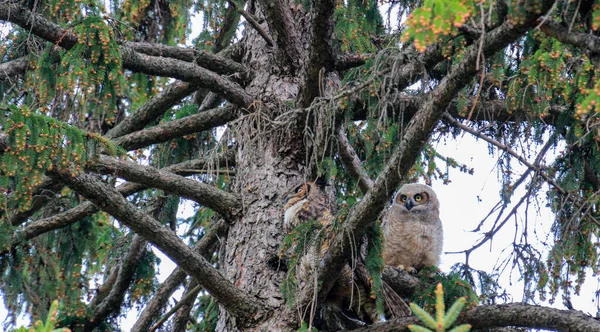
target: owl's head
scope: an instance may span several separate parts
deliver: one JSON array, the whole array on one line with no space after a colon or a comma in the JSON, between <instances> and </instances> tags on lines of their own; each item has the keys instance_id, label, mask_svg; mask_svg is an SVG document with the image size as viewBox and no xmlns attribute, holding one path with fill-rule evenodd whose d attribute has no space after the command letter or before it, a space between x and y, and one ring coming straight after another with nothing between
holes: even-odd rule
<instances>
[{"instance_id":1,"label":"owl's head","mask_svg":"<svg viewBox=\"0 0 600 332\"><path fill-rule=\"evenodd\" d=\"M314 183L309 181L310 182L301 183L295 187L284 196L284 211L301 201L307 198L313 189L315 185Z\"/></svg>"},{"instance_id":2,"label":"owl's head","mask_svg":"<svg viewBox=\"0 0 600 332\"><path fill-rule=\"evenodd\" d=\"M434 191L428 186L416 183L404 185L398 192L394 198L394 204L404 213L439 213L439 202Z\"/></svg>"}]
</instances>

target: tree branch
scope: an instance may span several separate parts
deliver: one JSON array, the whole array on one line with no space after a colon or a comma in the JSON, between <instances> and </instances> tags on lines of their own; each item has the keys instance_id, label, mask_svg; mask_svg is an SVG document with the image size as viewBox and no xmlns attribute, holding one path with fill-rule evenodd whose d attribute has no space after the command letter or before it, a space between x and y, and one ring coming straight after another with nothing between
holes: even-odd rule
<instances>
[{"instance_id":1,"label":"tree branch","mask_svg":"<svg viewBox=\"0 0 600 332\"><path fill-rule=\"evenodd\" d=\"M189 116L142 130L136 131L118 138L114 140L117 144L127 150L132 150L142 148L157 143L164 142L168 140L206 130L223 125L239 116L236 108L232 106L227 106L210 110Z\"/></svg>"},{"instance_id":2,"label":"tree branch","mask_svg":"<svg viewBox=\"0 0 600 332\"><path fill-rule=\"evenodd\" d=\"M311 14L312 18L311 25L311 37L309 43L309 49L307 61L302 74L303 80L300 85L301 89L298 95L298 103L300 107L307 107L315 98L319 96L324 84L320 79L322 79L321 70L330 71L334 66L335 55L334 55L332 34L334 25L333 18L336 2L335 0L318 0L312 2Z\"/></svg>"},{"instance_id":3,"label":"tree branch","mask_svg":"<svg viewBox=\"0 0 600 332\"><path fill-rule=\"evenodd\" d=\"M352 234L354 238L361 238L369 225L376 220L385 203L395 190L414 163L428 138L442 116L444 110L455 95L464 85L468 83L476 72L476 60L480 51L489 56L522 36L537 19L541 14L546 12L552 5L553 1L546 1L539 3L539 14L528 12L518 24L508 21L487 34L481 48L475 44L468 48L460 62L453 66L450 72L421 104L419 110L411 120L407 127L405 134L375 182L372 189L366 193L362 200L355 205L343 223L324 257L318 270L318 280L324 282L319 292L319 299L324 299L328 293L336 279L331 277L336 275L336 271L340 271L347 262L351 253L350 248L352 239L345 234ZM306 307L309 303L313 293L311 287L312 283L306 283L310 284L299 297L301 307Z\"/></svg>"},{"instance_id":4,"label":"tree branch","mask_svg":"<svg viewBox=\"0 0 600 332\"><path fill-rule=\"evenodd\" d=\"M187 275L181 268L177 267L160 286L150 301L146 305L130 332L143 332L148 331L152 323L158 316L161 310L166 304L179 285L184 281ZM213 225L196 245L193 251L203 256L208 260L212 253L211 249L221 236L225 234L228 228L227 224L224 220L220 220Z\"/></svg>"},{"instance_id":5,"label":"tree branch","mask_svg":"<svg viewBox=\"0 0 600 332\"><path fill-rule=\"evenodd\" d=\"M161 92L150 99L130 115L106 133L105 137L112 138L117 138L134 132L143 129L149 123L165 113L169 109L178 103L184 98L189 95L197 89L198 87L186 82L176 81L168 86Z\"/></svg>"},{"instance_id":6,"label":"tree branch","mask_svg":"<svg viewBox=\"0 0 600 332\"><path fill-rule=\"evenodd\" d=\"M205 259L190 248L171 230L163 226L157 221L139 210L113 188L88 174L81 174L73 176L69 173L54 169L48 174L62 181L77 192L114 217L153 244L187 273L196 278L201 285L228 311L237 318L239 323L244 327L266 318L268 308L265 304L260 302L255 298L238 289L224 277Z\"/></svg>"},{"instance_id":7,"label":"tree branch","mask_svg":"<svg viewBox=\"0 0 600 332\"><path fill-rule=\"evenodd\" d=\"M234 220L241 210L241 204L239 198L232 194L195 180L189 179L173 173L155 168L150 166L138 165L107 156L99 155L95 163L87 165L88 167L99 173L108 174L112 174L131 182L139 183L145 186L161 189L184 198L193 200L200 204L209 208L220 214L227 220Z\"/></svg>"},{"instance_id":8,"label":"tree branch","mask_svg":"<svg viewBox=\"0 0 600 332\"><path fill-rule=\"evenodd\" d=\"M230 6L238 11L246 20L259 34L265 41L269 47L274 47L275 43L271 37L260 25L256 20L254 16L242 9L237 8L237 6L235 2L231 0L227 0Z\"/></svg>"},{"instance_id":9,"label":"tree branch","mask_svg":"<svg viewBox=\"0 0 600 332\"><path fill-rule=\"evenodd\" d=\"M476 307L467 311L460 315L455 324L456 325L470 323L473 329L482 329L498 327L506 327L510 326L561 331L581 332L594 331L600 331L600 322L592 317L581 312L564 310L534 305L530 305L521 303L512 303L510 304L489 305ZM353 331L368 332L408 332L408 325L413 324L422 325L416 317L406 317L372 325L368 327L356 329Z\"/></svg>"},{"instance_id":10,"label":"tree branch","mask_svg":"<svg viewBox=\"0 0 600 332\"><path fill-rule=\"evenodd\" d=\"M248 107L254 99L238 85L210 71L191 63L179 60L160 57L155 57L139 53L127 47L120 47L123 61L123 68L148 74L176 78L206 88L221 95L226 99L241 107ZM5 20L16 24L38 36L67 49L72 48L77 42L77 38L67 30L49 21L39 14L33 13L26 8L15 4L3 3L0 7L0 20Z\"/></svg>"},{"instance_id":11,"label":"tree branch","mask_svg":"<svg viewBox=\"0 0 600 332\"><path fill-rule=\"evenodd\" d=\"M300 68L299 55L304 54L302 48L301 42L293 20L290 7L288 2L284 0L259 0L261 6L264 10L269 30L279 49L286 59L286 64L290 65L294 71Z\"/></svg>"},{"instance_id":12,"label":"tree branch","mask_svg":"<svg viewBox=\"0 0 600 332\"><path fill-rule=\"evenodd\" d=\"M558 23L548 18L539 29L547 35L556 39L563 43L573 45L594 53L600 53L600 38L591 34L569 31L568 27L565 27Z\"/></svg>"},{"instance_id":13,"label":"tree branch","mask_svg":"<svg viewBox=\"0 0 600 332\"><path fill-rule=\"evenodd\" d=\"M349 142L345 133L344 126L340 124L337 129L338 152L341 160L350 175L357 183L363 194L368 192L373 186L373 182L366 172L362 167L362 163L358 157L354 149Z\"/></svg>"},{"instance_id":14,"label":"tree branch","mask_svg":"<svg viewBox=\"0 0 600 332\"><path fill-rule=\"evenodd\" d=\"M0 64L0 80L5 80L9 79L14 76L21 75L25 73L29 65L28 57L24 56L17 59L6 62Z\"/></svg>"}]
</instances>

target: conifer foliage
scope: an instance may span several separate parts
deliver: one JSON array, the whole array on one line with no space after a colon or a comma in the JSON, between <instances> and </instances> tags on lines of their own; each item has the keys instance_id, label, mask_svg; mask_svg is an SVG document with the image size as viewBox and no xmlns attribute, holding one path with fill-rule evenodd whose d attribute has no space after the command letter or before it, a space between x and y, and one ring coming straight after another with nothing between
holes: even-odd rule
<instances>
[{"instance_id":1,"label":"conifer foliage","mask_svg":"<svg viewBox=\"0 0 600 332\"><path fill-rule=\"evenodd\" d=\"M140 331L324 330L357 329L372 331L399 329L466 331L508 326L577 331L598 331L600 322L574 310L570 297L600 273L600 147L598 107L600 100L600 2L596 0L505 1L455 0L155 0L35 0L0 2L0 148L0 292L7 315L3 330ZM481 240L464 244L464 261L449 272L430 267L415 275L385 264L381 256L383 237L380 226L395 191L402 183L453 184L453 174L480 171L476 162L444 154L439 146L453 144L466 134L488 144L491 156L497 157L498 204L477 226ZM390 289L412 305L416 316L372 322L356 311L359 306L335 307L335 285L341 271L356 268L358 259L366 268L369 299L382 317L389 314ZM283 197L291 188L305 181L321 181L335 221L327 230L309 220L286 235L283 225ZM512 225L515 219L514 239L499 261L499 271L480 271L469 258ZM520 273L526 303L563 299L567 310L524 304L503 304L512 299L501 284L510 268ZM296 266L307 250L318 247L325 251L315 255L309 283L294 279ZM539 208L550 209L554 218L545 222L549 233L540 234L526 213ZM477 194L461 188L460 196L476 198ZM34 323L18 327L22 315Z\"/></svg>"}]
</instances>

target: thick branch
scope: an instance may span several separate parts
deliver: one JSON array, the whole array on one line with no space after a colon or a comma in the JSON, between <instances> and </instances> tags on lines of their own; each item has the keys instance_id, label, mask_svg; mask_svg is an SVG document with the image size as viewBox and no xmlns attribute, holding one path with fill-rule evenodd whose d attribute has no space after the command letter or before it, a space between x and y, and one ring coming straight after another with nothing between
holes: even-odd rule
<instances>
[{"instance_id":1,"label":"thick branch","mask_svg":"<svg viewBox=\"0 0 600 332\"><path fill-rule=\"evenodd\" d=\"M600 53L600 38L594 35L590 34L571 31L566 27L548 18L540 28L546 35L553 37L563 43L570 44L595 53Z\"/></svg>"},{"instance_id":2,"label":"thick branch","mask_svg":"<svg viewBox=\"0 0 600 332\"><path fill-rule=\"evenodd\" d=\"M294 71L300 67L299 58L303 52L300 39L293 20L291 10L289 4L286 0L261 0L260 3L264 10L265 16L269 27L269 31L286 60L285 62L290 65Z\"/></svg>"},{"instance_id":3,"label":"thick branch","mask_svg":"<svg viewBox=\"0 0 600 332\"><path fill-rule=\"evenodd\" d=\"M135 42L126 41L120 44L137 52L156 57L164 57L171 58L188 62L194 62L200 66L219 74L229 75L230 74L239 73L245 76L247 75L247 71L244 66L230 59L225 58L218 55L194 49L188 48L176 47L159 44Z\"/></svg>"},{"instance_id":4,"label":"thick branch","mask_svg":"<svg viewBox=\"0 0 600 332\"><path fill-rule=\"evenodd\" d=\"M237 117L238 113L235 107L231 106L226 106L191 115L186 117L142 130L137 131L115 139L115 142L126 150L132 150L142 148L157 143L164 142L168 140L206 130L223 125Z\"/></svg>"},{"instance_id":5,"label":"thick branch","mask_svg":"<svg viewBox=\"0 0 600 332\"><path fill-rule=\"evenodd\" d=\"M168 86L161 92L150 99L134 112L109 131L105 136L109 138L115 138L123 136L142 129L152 121L163 115L166 111L196 90L198 87L186 82L176 81Z\"/></svg>"},{"instance_id":6,"label":"thick branch","mask_svg":"<svg viewBox=\"0 0 600 332\"><path fill-rule=\"evenodd\" d=\"M313 2L312 8L311 35L309 46L308 58L303 73L303 80L299 94L298 103L301 107L307 107L315 98L319 96L322 89L321 70L330 71L334 66L333 38L332 37L334 24L333 18L336 2L335 0L318 0Z\"/></svg>"},{"instance_id":7,"label":"thick branch","mask_svg":"<svg viewBox=\"0 0 600 332\"><path fill-rule=\"evenodd\" d=\"M153 75L165 76L183 80L211 90L221 95L226 99L241 107L248 107L254 99L238 85L214 73L196 65L185 61L160 57L155 57L139 53L127 47L121 47L123 67L127 69ZM67 30L49 21L42 16L21 6L9 3L2 3L0 7L0 20L5 20L16 24L38 36L67 49L72 48L77 42L77 38Z\"/></svg>"},{"instance_id":8,"label":"thick branch","mask_svg":"<svg viewBox=\"0 0 600 332\"><path fill-rule=\"evenodd\" d=\"M157 317L162 309L167 303L169 299L182 282L184 281L187 275L181 268L177 267L160 286L152 298L147 304L132 328L130 332L143 332L148 331L152 323ZM210 250L217 241L219 237L224 235L228 228L227 224L224 220L220 220L213 225L196 245L193 251L208 259L212 252Z\"/></svg>"},{"instance_id":9,"label":"thick branch","mask_svg":"<svg viewBox=\"0 0 600 332\"><path fill-rule=\"evenodd\" d=\"M20 58L0 64L0 80L10 79L11 77L24 74L28 67L28 58L29 57L25 56Z\"/></svg>"},{"instance_id":10,"label":"thick branch","mask_svg":"<svg viewBox=\"0 0 600 332\"><path fill-rule=\"evenodd\" d=\"M96 163L89 165L94 171L106 174L112 174L131 182L135 182L150 187L161 189L184 198L190 199L219 213L224 216L227 220L232 220L240 212L241 208L240 200L234 195L214 187L195 180L189 179L176 174L149 166L139 165L102 155L98 157Z\"/></svg>"},{"instance_id":11,"label":"thick branch","mask_svg":"<svg viewBox=\"0 0 600 332\"><path fill-rule=\"evenodd\" d=\"M575 311L561 310L553 308L517 303L508 304L491 305L476 307L467 311L458 318L455 325L464 324L468 323L472 325L473 329L482 329L498 327L506 327L510 326L574 332L600 331L600 322L592 317L581 312ZM415 316L406 318L396 319L362 328L357 329L354 331L367 332L408 332L408 325L413 324L422 325Z\"/></svg>"},{"instance_id":12,"label":"thick branch","mask_svg":"<svg viewBox=\"0 0 600 332\"><path fill-rule=\"evenodd\" d=\"M171 230L162 226L159 222L139 210L113 188L92 176L87 174L81 174L74 176L66 172L52 170L49 175L62 181L95 204L153 244L187 273L196 278L201 285L243 325L249 325L266 318L266 305L260 302L255 298L238 289L224 277L205 259L190 248Z\"/></svg>"},{"instance_id":13,"label":"thick branch","mask_svg":"<svg viewBox=\"0 0 600 332\"><path fill-rule=\"evenodd\" d=\"M429 138L448 104L460 89L471 80L476 71L476 61L480 51L489 56L522 36L541 14L546 12L551 6L554 1L545 1L540 4L540 14L528 13L518 25L508 21L487 34L480 50L479 45L474 45L467 49L461 61L452 67L451 71L429 95L427 99L422 103L418 111L409 123L404 136L375 182L373 187L351 211L325 256L318 271L318 281L324 281L318 297L323 299L328 293L336 279L330 277L336 275L336 271L340 271L349 258L352 239L344 234L353 234L355 238L361 238L369 225L376 220L385 203L395 190L416 160L425 143ZM303 305L307 306L312 290L307 293L302 294L301 300Z\"/></svg>"}]
</instances>

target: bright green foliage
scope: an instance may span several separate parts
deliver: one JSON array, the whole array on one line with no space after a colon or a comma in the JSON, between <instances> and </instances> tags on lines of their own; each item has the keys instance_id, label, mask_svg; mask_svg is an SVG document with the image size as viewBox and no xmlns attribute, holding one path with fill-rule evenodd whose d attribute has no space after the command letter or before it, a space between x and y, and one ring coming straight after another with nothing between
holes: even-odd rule
<instances>
[{"instance_id":1,"label":"bright green foliage","mask_svg":"<svg viewBox=\"0 0 600 332\"><path fill-rule=\"evenodd\" d=\"M361 0L351 0L349 1L338 1L337 4L334 18L336 23L335 31L340 41L342 51L347 52L354 52L367 53L377 51L377 46L381 47L387 45L376 45L384 42L378 39L383 32L383 20L379 11L377 1Z\"/></svg>"},{"instance_id":2,"label":"bright green foliage","mask_svg":"<svg viewBox=\"0 0 600 332\"><path fill-rule=\"evenodd\" d=\"M466 298L462 297L455 301L454 303L446 313L445 307L443 287L441 283L438 283L436 287L435 294L436 302L435 306L436 310L436 314L435 318L413 302L409 304L415 316L421 320L429 329L421 326L411 325L408 326L409 330L413 332L446 332L458 317L465 305ZM456 327L448 332L465 332L470 331L471 326L469 324L465 324Z\"/></svg>"},{"instance_id":3,"label":"bright green foliage","mask_svg":"<svg viewBox=\"0 0 600 332\"><path fill-rule=\"evenodd\" d=\"M418 274L420 281L420 287L416 289L411 298L412 302L426 310L433 310L437 304L437 298L434 294L438 284L442 285L446 292L445 305L448 306L458 299L463 298L466 300L465 305L469 308L476 306L479 302L479 298L468 281L461 278L459 273L455 272L451 272L446 275L438 272L435 267L422 269Z\"/></svg>"},{"instance_id":4,"label":"bright green foliage","mask_svg":"<svg viewBox=\"0 0 600 332\"><path fill-rule=\"evenodd\" d=\"M425 0L423 6L413 11L409 16L407 22L407 28L402 37L403 43L413 38L416 49L422 52L426 49L428 45L441 41L442 37L452 35L456 33L458 27L462 26L475 9L473 0Z\"/></svg>"},{"instance_id":5,"label":"bright green foliage","mask_svg":"<svg viewBox=\"0 0 600 332\"><path fill-rule=\"evenodd\" d=\"M280 290L289 305L293 305L298 281L296 278L296 273L299 261L307 252L321 243L323 232L320 233L321 225L318 221L310 220L299 225L290 232L284 239L282 247L280 251L280 259L287 259L288 274L280 286Z\"/></svg>"},{"instance_id":6,"label":"bright green foliage","mask_svg":"<svg viewBox=\"0 0 600 332\"><path fill-rule=\"evenodd\" d=\"M54 300L51 305L49 311L48 316L45 323L40 320L36 321L30 328L21 327L11 331L14 332L69 332L72 330L65 328L55 328L56 324L56 318L58 310L59 305L58 300Z\"/></svg>"},{"instance_id":7,"label":"bright green foliage","mask_svg":"<svg viewBox=\"0 0 600 332\"><path fill-rule=\"evenodd\" d=\"M26 106L19 107L12 105L7 110L7 117L0 118L0 123L6 130L9 140L9 146L4 154L0 158L0 190L4 192L14 192L8 202L6 195L0 196L0 204L7 204L17 206L23 211L31 205L33 189L40 184L46 171L55 168L69 171L73 174L80 172L87 159L91 157L90 152L96 151L100 147L104 147L109 153L116 154L117 150L112 144L96 135L87 133L77 128L58 121L53 118L30 111Z\"/></svg>"}]
</instances>

